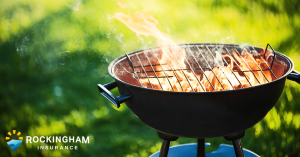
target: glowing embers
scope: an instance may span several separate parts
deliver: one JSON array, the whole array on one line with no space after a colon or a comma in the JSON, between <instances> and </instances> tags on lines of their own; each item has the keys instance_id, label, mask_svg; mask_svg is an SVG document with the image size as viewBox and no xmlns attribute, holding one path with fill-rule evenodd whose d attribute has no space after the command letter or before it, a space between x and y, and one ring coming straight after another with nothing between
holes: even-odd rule
<instances>
[{"instance_id":1,"label":"glowing embers","mask_svg":"<svg viewBox=\"0 0 300 157\"><path fill-rule=\"evenodd\" d=\"M263 51L259 54L254 48L246 47L227 47L207 45L189 45L178 48L175 54L182 53L186 57L177 58L180 56L172 56L174 49L171 47L165 47L147 50L143 52L128 56L130 58L131 68L135 70L131 72L134 78L138 80L140 87L149 88L168 91L193 92L221 91L245 88L270 82L277 79L273 72L270 70L270 66L263 58ZM170 56L166 56L167 53Z\"/></svg>"}]
</instances>

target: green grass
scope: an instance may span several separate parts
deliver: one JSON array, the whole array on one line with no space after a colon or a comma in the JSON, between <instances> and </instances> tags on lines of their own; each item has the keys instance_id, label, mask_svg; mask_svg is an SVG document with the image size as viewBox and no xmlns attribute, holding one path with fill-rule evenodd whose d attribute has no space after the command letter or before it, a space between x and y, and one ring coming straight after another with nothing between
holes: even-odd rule
<instances>
[{"instance_id":1,"label":"green grass","mask_svg":"<svg viewBox=\"0 0 300 157\"><path fill-rule=\"evenodd\" d=\"M119 109L114 108L112 104L98 93L96 84L103 84L113 81L107 72L108 64L117 57L134 50L158 45L153 38L142 37L139 41L136 35L120 22L111 18L112 13L122 11L126 13L141 11L151 13L160 23L158 27L172 37L176 43L198 43L203 42L245 44L261 47L269 43L278 51L288 55L295 63L295 69L300 69L299 39L300 33L300 1L295 1L250 0L232 1L227 0L203 1L192 0L184 1L150 0L140 1L127 1L127 8L123 10L118 7L115 1L106 0L98 1L80 1L76 0L50 1L27 0L23 1L12 0L0 1L0 72L1 76L0 107L0 156L109 156L113 157L126 156L147 156L159 150L161 143L154 130L150 129L135 117L123 103ZM243 146L262 156L300 156L300 114L300 85L287 80L285 88L278 102L265 118L251 129L247 130L246 135L242 140ZM22 144L14 153L7 145L5 139L7 132L14 129L21 131L23 136L64 136L91 136L91 144L79 145L79 151L41 151L36 149L35 144ZM205 140L213 145L206 151L213 151L222 143L231 143L220 137ZM196 142L196 139L180 138L170 145ZM112 92L118 96L117 88Z\"/></svg>"}]
</instances>

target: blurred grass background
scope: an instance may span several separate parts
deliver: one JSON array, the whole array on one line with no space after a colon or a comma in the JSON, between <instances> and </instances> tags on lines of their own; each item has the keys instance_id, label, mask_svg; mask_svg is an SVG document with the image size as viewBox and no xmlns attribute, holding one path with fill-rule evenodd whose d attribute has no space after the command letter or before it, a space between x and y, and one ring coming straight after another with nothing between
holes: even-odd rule
<instances>
[{"instance_id":1,"label":"blurred grass background","mask_svg":"<svg viewBox=\"0 0 300 157\"><path fill-rule=\"evenodd\" d=\"M112 104L98 93L96 84L103 84L113 81L107 72L108 64L116 57L135 50L156 45L156 41L151 38L142 37L139 41L135 34L118 21L111 18L112 13L121 11L128 13L143 11L153 15L160 22L159 28L171 36L176 43L198 43L203 42L245 44L261 47L269 43L278 51L290 57L295 62L295 69L300 70L300 55L299 50L300 36L300 1L294 0L242 0L238 1L220 0L205 1L189 0L182 1L154 0L134 1L124 0L127 4L127 8L123 10L118 7L115 0L69 0L51 1L29 0L1 0L0 5L0 84L0 156L91 156L116 157L123 156L127 157L148 156L160 149L161 141L157 136L155 131L147 127L135 117L123 103L119 109L114 108ZM265 157L274 156L300 156L300 96L300 85L288 80L280 99L275 106L262 121L246 132L246 136L242 140L243 146ZM64 150L46 151L37 150L34 144L23 144L14 152L7 145L5 139L7 132L14 129L21 131L23 136L91 136L90 144L79 144L79 151ZM222 143L232 144L221 137L205 140L211 143L211 147L206 151L213 151ZM196 139L180 138L170 145L196 142ZM118 96L117 88L112 92Z\"/></svg>"}]
</instances>

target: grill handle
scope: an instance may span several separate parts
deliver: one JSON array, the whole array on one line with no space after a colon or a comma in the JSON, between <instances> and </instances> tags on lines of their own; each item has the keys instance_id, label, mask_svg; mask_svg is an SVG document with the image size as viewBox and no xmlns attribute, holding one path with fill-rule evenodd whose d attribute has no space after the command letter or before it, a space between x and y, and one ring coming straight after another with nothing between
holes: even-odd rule
<instances>
[{"instance_id":1,"label":"grill handle","mask_svg":"<svg viewBox=\"0 0 300 157\"><path fill-rule=\"evenodd\" d=\"M287 76L287 79L294 81L295 81L300 84L300 73L298 71L294 70Z\"/></svg>"},{"instance_id":2,"label":"grill handle","mask_svg":"<svg viewBox=\"0 0 300 157\"><path fill-rule=\"evenodd\" d=\"M117 88L117 82L112 82L104 85L99 84L97 85L101 95L102 95L106 98L118 108L119 108L121 103L125 102L127 100L133 96L130 94L125 94L118 97L116 97L109 91L115 88L116 86Z\"/></svg>"}]
</instances>

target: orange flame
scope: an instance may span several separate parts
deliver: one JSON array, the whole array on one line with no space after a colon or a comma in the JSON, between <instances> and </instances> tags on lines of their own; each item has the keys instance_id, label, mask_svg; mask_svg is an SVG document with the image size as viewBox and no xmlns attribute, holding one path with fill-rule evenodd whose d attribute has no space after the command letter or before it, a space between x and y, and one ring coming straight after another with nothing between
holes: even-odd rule
<instances>
[{"instance_id":1,"label":"orange flame","mask_svg":"<svg viewBox=\"0 0 300 157\"><path fill-rule=\"evenodd\" d=\"M141 12L138 12L126 15L126 14L119 12L113 14L113 18L114 18L120 21L126 25L127 27L133 31L138 35L152 36L152 37L156 38L158 43L162 50L163 54L160 60L163 63L169 62L172 67L177 69L181 67L181 68L185 68L186 67L184 63L185 51L176 45L174 41L168 36L164 33L159 30L157 26L159 22L152 16ZM184 77L182 72L176 71L176 75L182 80ZM172 72L166 72L169 74ZM172 81L175 82L174 78ZM178 63L176 62L178 59Z\"/></svg>"},{"instance_id":2,"label":"orange flame","mask_svg":"<svg viewBox=\"0 0 300 157\"><path fill-rule=\"evenodd\" d=\"M123 0L118 0L117 3L118 4L120 8L125 9L126 8L126 4L127 3L123 2Z\"/></svg>"},{"instance_id":3,"label":"orange flame","mask_svg":"<svg viewBox=\"0 0 300 157\"><path fill-rule=\"evenodd\" d=\"M234 60L231 56L227 55L224 55L221 57L226 58L226 57L230 58L230 64L222 69L215 67L213 70L215 74L214 76L213 71L205 71L206 76L208 76L209 80L212 84L214 86L211 86L208 81L204 80L202 80L202 82L205 86L207 91L213 91L213 87L214 87L216 91L219 91L237 89L244 88L254 86L272 81L272 77L270 71L266 70L267 71L260 71L260 69L266 69L268 68L263 66L265 62L262 58L256 59L254 59L252 55L247 52L245 52L244 56L239 56L236 52L232 52L233 56L235 59L239 64L239 66L235 65L234 64ZM231 69L239 69L239 71L245 71L243 72L236 72ZM218 77L219 81L217 79Z\"/></svg>"},{"instance_id":4,"label":"orange flame","mask_svg":"<svg viewBox=\"0 0 300 157\"><path fill-rule=\"evenodd\" d=\"M151 85L156 89L160 89L170 91L199 92L231 90L253 86L273 81L269 70L261 71L261 69L267 69L264 59L260 58L258 59L253 57L250 53L246 52L241 56L234 52L232 52L233 57L228 55L222 55L223 60L226 58L231 59L227 66L214 67L211 71L207 70L202 74L196 74L193 72L189 72L181 70L160 72L154 73L158 76L174 76L169 78L164 77L156 78L144 78L140 79L141 84ZM186 54L185 49L178 46L175 43L171 38L157 28L159 23L153 16L140 12L133 13L127 15L121 12L113 13L113 17L126 25L131 30L135 32L138 36L140 35L151 36L157 39L161 55L158 63L168 63L168 65L155 66L155 71L159 71L167 69L185 69L186 65L184 62ZM237 63L234 63L234 59ZM246 72L240 72L242 71L248 71Z\"/></svg>"}]
</instances>

